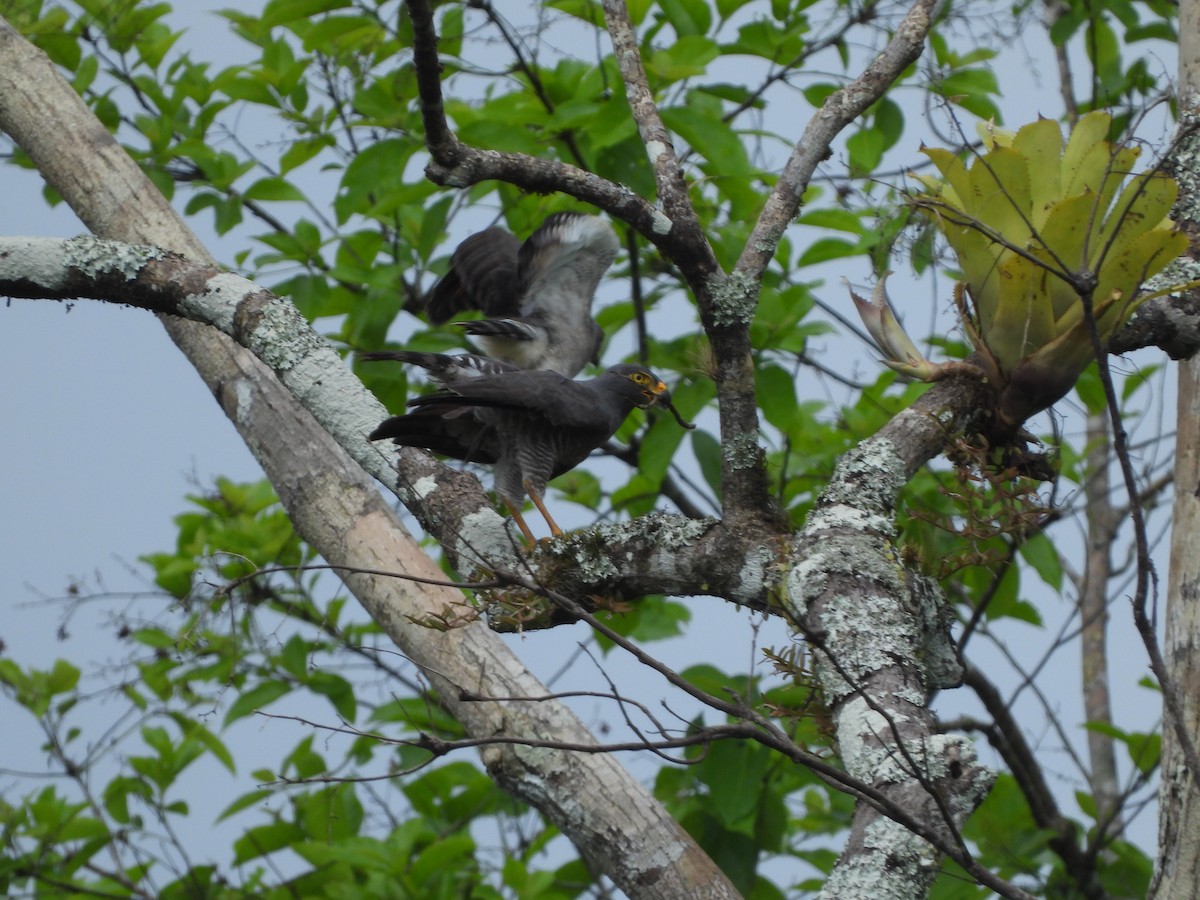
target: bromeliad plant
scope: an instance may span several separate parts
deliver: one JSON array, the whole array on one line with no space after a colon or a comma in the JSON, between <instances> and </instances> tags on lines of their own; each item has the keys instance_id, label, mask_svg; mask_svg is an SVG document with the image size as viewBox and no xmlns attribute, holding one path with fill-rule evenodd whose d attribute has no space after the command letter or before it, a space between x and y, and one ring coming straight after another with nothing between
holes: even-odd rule
<instances>
[{"instance_id":1,"label":"bromeliad plant","mask_svg":"<svg viewBox=\"0 0 1200 900\"><path fill-rule=\"evenodd\" d=\"M1167 217L1179 190L1174 179L1157 170L1131 175L1139 148L1109 143L1110 115L1097 111L1080 118L1065 144L1057 122L1045 119L1026 125L1015 133L982 128L985 151L968 166L957 155L940 148L922 148L942 177L917 176L925 189L910 201L941 230L956 255L963 279L955 294L964 330L975 349L981 372L995 389L998 423L1012 429L1065 395L1095 355L1088 324L1089 314L1104 345L1146 298L1138 295L1138 286L1185 250L1187 239ZM854 297L862 317L893 368L923 380L933 380L955 369L925 361L902 332L880 288L871 302Z\"/></svg>"}]
</instances>

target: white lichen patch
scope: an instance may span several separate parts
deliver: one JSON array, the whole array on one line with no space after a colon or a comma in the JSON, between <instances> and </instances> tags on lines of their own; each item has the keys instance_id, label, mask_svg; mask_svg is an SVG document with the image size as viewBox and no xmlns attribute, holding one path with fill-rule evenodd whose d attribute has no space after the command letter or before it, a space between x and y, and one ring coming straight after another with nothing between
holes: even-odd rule
<instances>
[{"instance_id":1,"label":"white lichen patch","mask_svg":"<svg viewBox=\"0 0 1200 900\"><path fill-rule=\"evenodd\" d=\"M651 571L667 578L684 576L689 557L685 551L704 536L714 524L713 520L695 520L654 511L633 523L608 523L567 536L546 546L541 552L548 557L569 561L581 581L596 584L621 576L623 570ZM624 546L639 539L649 542L649 548L637 551L626 550L617 557L624 565L616 565L611 548Z\"/></svg>"},{"instance_id":2,"label":"white lichen patch","mask_svg":"<svg viewBox=\"0 0 1200 900\"><path fill-rule=\"evenodd\" d=\"M747 603L762 597L766 590L767 585L776 562L774 553L768 547L759 547L749 552L743 560L737 579L737 588L729 598L735 602Z\"/></svg>"},{"instance_id":3,"label":"white lichen patch","mask_svg":"<svg viewBox=\"0 0 1200 900\"><path fill-rule=\"evenodd\" d=\"M1176 258L1160 272L1143 282L1142 289L1146 293L1168 292L1168 296L1180 296L1187 290L1191 290L1185 286L1200 279L1200 261L1186 256Z\"/></svg>"},{"instance_id":4,"label":"white lichen patch","mask_svg":"<svg viewBox=\"0 0 1200 900\"><path fill-rule=\"evenodd\" d=\"M883 512L890 518L894 507L896 495L906 481L903 465L892 442L881 437L866 442L854 451L846 454L839 462L830 485L822 499L826 503L844 503L850 506Z\"/></svg>"},{"instance_id":5,"label":"white lichen patch","mask_svg":"<svg viewBox=\"0 0 1200 900\"><path fill-rule=\"evenodd\" d=\"M869 706L860 695L849 699L841 706L838 717L838 744L846 771L853 776L874 784L900 784L916 778L935 780L949 776L952 765L973 766L976 761L973 747L960 736L937 734L905 742L902 749L896 745L892 725L902 729L908 718L892 710L887 716Z\"/></svg>"},{"instance_id":6,"label":"white lichen patch","mask_svg":"<svg viewBox=\"0 0 1200 900\"><path fill-rule=\"evenodd\" d=\"M664 235L669 234L673 226L673 221L663 211L655 209L651 225L651 229L655 234Z\"/></svg>"},{"instance_id":7,"label":"white lichen patch","mask_svg":"<svg viewBox=\"0 0 1200 900\"><path fill-rule=\"evenodd\" d=\"M258 433L251 425L254 413L254 401L258 394L257 388L249 378L239 377L234 385L233 392L235 399L236 407L231 416L239 425L244 426L242 432L256 458L260 458L260 454L257 446L251 442L254 435Z\"/></svg>"},{"instance_id":8,"label":"white lichen patch","mask_svg":"<svg viewBox=\"0 0 1200 900\"><path fill-rule=\"evenodd\" d=\"M726 442L722 448L722 453L731 469L736 470L750 469L756 466L759 460L758 433L746 432L735 437Z\"/></svg>"},{"instance_id":9,"label":"white lichen patch","mask_svg":"<svg viewBox=\"0 0 1200 900\"><path fill-rule=\"evenodd\" d=\"M841 672L829 665L820 666L818 672L824 688L834 700L854 691L845 678L857 683L884 668L917 658L921 626L910 610L904 573L899 563L880 551L880 541L871 535L831 532L829 537L809 545L807 556L798 561L788 576L788 602L795 616L806 617L812 603L820 602L820 628L824 631L823 645L837 658ZM906 698L920 704L921 697ZM830 597L831 589L843 593Z\"/></svg>"},{"instance_id":10,"label":"white lichen patch","mask_svg":"<svg viewBox=\"0 0 1200 900\"><path fill-rule=\"evenodd\" d=\"M664 142L656 140L651 140L646 142L646 148L648 156L652 165L657 165L662 158L670 156L670 148Z\"/></svg>"},{"instance_id":11,"label":"white lichen patch","mask_svg":"<svg viewBox=\"0 0 1200 900\"><path fill-rule=\"evenodd\" d=\"M463 518L454 552L462 559L471 561L478 565L489 566L501 561L511 564L516 561L514 543L506 528L504 519L492 509L485 507Z\"/></svg>"},{"instance_id":12,"label":"white lichen patch","mask_svg":"<svg viewBox=\"0 0 1200 900\"><path fill-rule=\"evenodd\" d=\"M880 513L873 512L845 504L837 504L822 508L810 518L806 531L810 535L829 530L850 531L875 534L890 537L894 534L894 524L891 518Z\"/></svg>"},{"instance_id":13,"label":"white lichen patch","mask_svg":"<svg viewBox=\"0 0 1200 900\"><path fill-rule=\"evenodd\" d=\"M855 691L845 678L856 684L861 684L884 669L902 662L906 664L915 659L918 645L914 625L898 615L902 608L895 597L884 594L859 593L852 597L838 598L824 605L820 623L825 632L824 644L837 660L840 671L831 666L822 666L817 669L823 687L830 698L838 699ZM912 695L902 698L917 704L923 703L923 693L913 690Z\"/></svg>"},{"instance_id":14,"label":"white lichen patch","mask_svg":"<svg viewBox=\"0 0 1200 900\"><path fill-rule=\"evenodd\" d=\"M259 308L253 336L247 343L260 359L277 372L286 372L296 369L308 360L311 372L302 373L297 385L288 385L293 391L319 381L331 363L340 361L322 338L314 332L308 323L289 302L274 298ZM326 350L332 357L320 353L316 359L311 359L316 350Z\"/></svg>"},{"instance_id":15,"label":"white lichen patch","mask_svg":"<svg viewBox=\"0 0 1200 900\"><path fill-rule=\"evenodd\" d=\"M720 275L710 278L707 286L713 301L713 320L715 325L722 326L748 324L753 317L757 304L759 292L759 281L737 270L727 276Z\"/></svg>"},{"instance_id":16,"label":"white lichen patch","mask_svg":"<svg viewBox=\"0 0 1200 900\"><path fill-rule=\"evenodd\" d=\"M179 305L181 313L188 318L210 324L227 334L232 334L234 317L238 303L249 293L261 290L258 286L247 279L232 273L220 273L209 279L204 294L190 295L183 298Z\"/></svg>"},{"instance_id":17,"label":"white lichen patch","mask_svg":"<svg viewBox=\"0 0 1200 900\"><path fill-rule=\"evenodd\" d=\"M156 247L103 240L90 235L81 235L63 242L62 247L64 264L79 271L92 278L102 274L117 274L128 280L135 280L149 260L161 258L165 252Z\"/></svg>"},{"instance_id":18,"label":"white lichen patch","mask_svg":"<svg viewBox=\"0 0 1200 900\"><path fill-rule=\"evenodd\" d=\"M412 484L409 492L414 500L420 501L433 494L436 490L438 486L437 478L431 476L425 476L418 479Z\"/></svg>"},{"instance_id":19,"label":"white lichen patch","mask_svg":"<svg viewBox=\"0 0 1200 900\"><path fill-rule=\"evenodd\" d=\"M928 894L928 880L938 862L938 856L929 844L892 820L883 817L867 826L864 842L871 851L857 853L840 862L824 885L820 897L829 900L876 900L881 897L890 900L923 900ZM914 874L922 869L928 874L914 878Z\"/></svg>"},{"instance_id":20,"label":"white lichen patch","mask_svg":"<svg viewBox=\"0 0 1200 900\"><path fill-rule=\"evenodd\" d=\"M713 524L712 520L694 519L658 512L653 512L641 518L640 522L642 528L653 527L655 548L672 552L688 547L701 538Z\"/></svg>"},{"instance_id":21,"label":"white lichen patch","mask_svg":"<svg viewBox=\"0 0 1200 900\"><path fill-rule=\"evenodd\" d=\"M68 273L62 262L62 241L48 238L5 238L3 242L3 248L0 252L0 281L29 281L52 291L59 291L67 281Z\"/></svg>"}]
</instances>

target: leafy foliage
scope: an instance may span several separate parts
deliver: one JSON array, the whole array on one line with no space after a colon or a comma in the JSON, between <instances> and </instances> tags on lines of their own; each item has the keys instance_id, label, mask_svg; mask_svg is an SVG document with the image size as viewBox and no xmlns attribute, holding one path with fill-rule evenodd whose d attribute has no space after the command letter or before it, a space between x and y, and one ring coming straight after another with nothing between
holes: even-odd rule
<instances>
[{"instance_id":1,"label":"leafy foliage","mask_svg":"<svg viewBox=\"0 0 1200 900\"><path fill-rule=\"evenodd\" d=\"M549 825L508 797L464 754L434 760L421 735L452 741L463 733L328 579L298 568L316 562L265 485L220 482L178 517L176 547L144 558L163 594L124 614L120 634L130 660L114 687L62 659L41 670L0 658L3 693L41 731L54 785L3 789L0 885L29 895L573 897L605 891ZM419 316L419 297L445 268L455 239L496 219L521 236L571 201L486 183L455 197L422 178L426 157L407 11L395 0L276 0L220 13L246 61L218 66L185 52L167 3L84 1L69 5L25 0L5 13L48 53L164 192L231 242L230 262L289 298L347 351L387 345L439 351L462 345L455 330L429 327ZM796 527L804 521L840 453L874 432L924 390L885 372L866 382L843 359L845 325L827 302L825 280L849 268L928 270L936 255L932 231L911 227L886 167L913 165L921 124L904 94L932 97L952 114L1000 120L999 45L960 37L973 12L998 20L993 4L944 7L925 64L913 67L840 141L764 277L750 337L774 499ZM798 109L817 106L845 81L905 11L898 4L799 0L629 0L652 90L691 180L690 191L720 264L734 265L795 130ZM1006 381L1030 351L994 336L1013 310L994 290L1000 268L1027 286L1037 277L1030 260L961 226L964 218L1014 226L1002 240L1063 271L1085 265L1098 277L1092 296L1106 329L1128 314L1133 284L1178 242L1157 227L1173 194L1163 178L1140 175L1118 192L1130 155L1104 143L1109 121L1094 113L1062 151L1059 124L1049 119L1009 136L988 130L986 152L968 170L960 148L926 152L952 188L935 201L973 296L980 338ZM490 4L444 3L437 8L449 117L464 142L569 162L653 199L656 183L609 51L595 3L553 0L536 26L514 32ZM636 418L618 435L637 462L575 470L556 485L586 515L641 514L668 497L719 509L721 455L705 342L673 268L650 243L621 231L628 252L600 304L607 362L638 354L671 380L677 406L702 426L685 441L678 428ZM1006 625L1039 633L1053 607L1038 598L1071 590L1046 510L1054 504L1008 473L982 475L984 448L959 447L954 466L921 471L905 489L898 544L928 572L944 579L966 635L996 641ZM848 825L853 801L803 768L751 742L722 741L687 750L681 763L656 769L655 792L748 896L764 898L820 889ZM1061 46L1083 37L1092 61L1096 103L1118 107L1110 130L1122 130L1154 84L1146 57L1124 62L1131 43L1174 38L1173 6L1109 1L1062 4L1049 34ZM965 835L983 865L1052 895L1067 896L1079 882L1034 816L1028 784L1005 774ZM831 759L827 719L801 661L788 657L772 677L692 664L683 676L719 696L739 691L806 749ZM1068 828L1085 835L1096 875L1112 895L1137 896L1147 886L1148 858L1135 844L1117 840L1086 789ZM617 632L647 644L706 624L675 599L653 598L607 617ZM214 784L222 789L217 829L229 852L216 861L190 855L184 828ZM1158 735L1092 723L1128 750L1133 796L1156 769ZM1079 304L1058 276L1043 337L1079 345ZM403 371L362 368L361 377L391 409L401 407L411 388ZM1063 480L1084 483L1084 448L1062 443ZM948 865L937 896L983 896ZM85 731L85 712L103 702L113 727L99 741ZM556 51L548 25L574 28L576 55ZM1147 381L1131 379L1124 402L1141 403ZM1085 372L1080 396L1094 408L1095 384ZM1080 232L1061 227L1070 212L1090 223ZM267 758L247 763L240 748L249 742ZM1016 183L994 191L997 174L1016 171ZM710 722L698 714L681 731L693 735ZM1016 162L1022 152L1056 167ZM1014 29L1035 21L1023 6Z\"/></svg>"}]
</instances>

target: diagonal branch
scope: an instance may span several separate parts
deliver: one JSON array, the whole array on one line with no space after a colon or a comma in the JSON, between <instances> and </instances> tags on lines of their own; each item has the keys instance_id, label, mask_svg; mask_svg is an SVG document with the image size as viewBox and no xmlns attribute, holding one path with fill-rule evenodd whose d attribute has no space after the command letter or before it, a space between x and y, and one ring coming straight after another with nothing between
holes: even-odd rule
<instances>
[{"instance_id":1,"label":"diagonal branch","mask_svg":"<svg viewBox=\"0 0 1200 900\"><path fill-rule=\"evenodd\" d=\"M704 235L697 215L688 193L688 187L670 134L663 123L649 86L635 34L624 0L604 0L603 5L606 22L632 114L649 157L656 184L659 203L669 219L667 226L674 235L672 259L683 271L691 284L720 271L712 249ZM687 257L677 253L681 243L689 251Z\"/></svg>"},{"instance_id":2,"label":"diagonal branch","mask_svg":"<svg viewBox=\"0 0 1200 900\"><path fill-rule=\"evenodd\" d=\"M788 224L797 214L805 191L818 164L828 156L830 146L835 136L880 98L921 54L931 23L936 0L916 0L885 48L855 80L829 95L808 124L793 150L735 267L735 273L758 281L773 256Z\"/></svg>"},{"instance_id":3,"label":"diagonal branch","mask_svg":"<svg viewBox=\"0 0 1200 900\"><path fill-rule=\"evenodd\" d=\"M164 325L195 366L266 471L298 531L330 564L353 569L400 569L438 579L443 573L395 519L374 483L300 404L297 398L329 390L322 380L345 366L309 367L310 357L280 355L273 360L283 369L295 363L310 379L294 396L255 358L213 328L164 317ZM537 807L577 845L590 862L632 896L737 896L732 885L643 785L606 754L579 756L549 750L530 755L510 746L485 751L482 762L505 789ZM83 103L46 57L0 18L0 126L17 142L90 229L103 237L169 245L211 265L211 258L164 198ZM464 687L498 696L534 696L547 692L498 637L479 624L440 633L414 623L463 598L460 591L363 575L346 575L345 584L384 631L424 671L442 701L471 734L507 733L595 742L583 724L562 703L460 703L458 688ZM244 308L269 330L276 307L257 301ZM350 399L365 394L360 385ZM431 476L422 489L434 489Z\"/></svg>"}]
</instances>

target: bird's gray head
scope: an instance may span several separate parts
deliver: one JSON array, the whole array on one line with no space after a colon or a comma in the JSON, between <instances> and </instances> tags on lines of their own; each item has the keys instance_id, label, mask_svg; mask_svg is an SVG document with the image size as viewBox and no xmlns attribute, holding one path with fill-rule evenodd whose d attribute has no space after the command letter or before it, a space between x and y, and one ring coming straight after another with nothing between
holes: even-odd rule
<instances>
[{"instance_id":1,"label":"bird's gray head","mask_svg":"<svg viewBox=\"0 0 1200 900\"><path fill-rule=\"evenodd\" d=\"M621 363L610 367L605 374L625 379L632 385L632 390L626 389L637 407L645 409L656 404L661 405L669 410L681 426L687 429L695 429L695 425L684 420L672 403L671 394L664 382L648 369L636 364Z\"/></svg>"}]
</instances>

